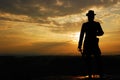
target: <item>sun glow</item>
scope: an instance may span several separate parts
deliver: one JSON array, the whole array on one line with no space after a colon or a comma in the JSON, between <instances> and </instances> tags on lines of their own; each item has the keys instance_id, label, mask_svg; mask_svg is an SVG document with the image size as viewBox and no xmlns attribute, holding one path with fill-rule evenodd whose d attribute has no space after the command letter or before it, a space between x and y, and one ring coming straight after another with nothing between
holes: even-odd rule
<instances>
[{"instance_id":1,"label":"sun glow","mask_svg":"<svg viewBox=\"0 0 120 80\"><path fill-rule=\"evenodd\" d=\"M76 32L77 33L73 33L71 36L72 40L73 43L77 44L79 40L79 38L80 32Z\"/></svg>"}]
</instances>

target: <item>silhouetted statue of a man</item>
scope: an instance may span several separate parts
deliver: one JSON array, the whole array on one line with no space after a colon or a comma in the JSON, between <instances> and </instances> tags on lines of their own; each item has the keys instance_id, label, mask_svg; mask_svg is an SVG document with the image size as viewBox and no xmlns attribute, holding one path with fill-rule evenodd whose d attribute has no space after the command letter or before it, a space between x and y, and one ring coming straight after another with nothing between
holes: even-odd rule
<instances>
[{"instance_id":1,"label":"silhouetted statue of a man","mask_svg":"<svg viewBox=\"0 0 120 80\"><path fill-rule=\"evenodd\" d=\"M96 14L95 14L93 10L89 10L87 14L86 15L88 18L88 22L83 23L81 30L79 41L78 46L79 51L82 53L82 57L83 55L87 64L88 70L88 71L89 78L91 78L92 71L91 70L91 62L92 54L97 62L98 69L98 73L101 77L102 75L102 71L101 56L101 52L98 44L99 40L100 39L96 37L98 36L102 36L104 33L99 22L94 21L94 18ZM84 42L83 47L83 51L81 48L82 48L82 44ZM84 41L83 40L84 37Z\"/></svg>"}]
</instances>

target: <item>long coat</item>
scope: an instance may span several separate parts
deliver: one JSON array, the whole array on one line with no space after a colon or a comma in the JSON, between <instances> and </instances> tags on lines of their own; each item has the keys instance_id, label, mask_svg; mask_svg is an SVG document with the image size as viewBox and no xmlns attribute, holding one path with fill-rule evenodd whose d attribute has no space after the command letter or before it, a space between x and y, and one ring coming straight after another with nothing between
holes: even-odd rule
<instances>
[{"instance_id":1,"label":"long coat","mask_svg":"<svg viewBox=\"0 0 120 80\"><path fill-rule=\"evenodd\" d=\"M99 38L96 37L98 36L102 36L104 33L99 22L91 21L93 22L89 22L83 23L81 30L79 41L78 48L81 48L83 43L83 54L91 54L89 55L94 54L101 54L98 43L99 42Z\"/></svg>"}]
</instances>

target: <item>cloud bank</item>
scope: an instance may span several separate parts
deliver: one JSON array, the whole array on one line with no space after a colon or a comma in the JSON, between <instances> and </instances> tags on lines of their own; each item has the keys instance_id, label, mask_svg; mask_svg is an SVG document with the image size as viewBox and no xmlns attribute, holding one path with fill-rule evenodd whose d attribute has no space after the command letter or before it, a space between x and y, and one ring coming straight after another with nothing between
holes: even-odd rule
<instances>
[{"instance_id":1,"label":"cloud bank","mask_svg":"<svg viewBox=\"0 0 120 80\"><path fill-rule=\"evenodd\" d=\"M88 0L74 0L76 1L72 0L0 0L0 12L2 12L20 15L25 15L33 17L48 17L63 16L67 15L74 14L81 12L89 8L90 7L94 6L99 7L101 6L106 7L113 5L119 2L119 0L90 0L92 1Z\"/></svg>"},{"instance_id":2,"label":"cloud bank","mask_svg":"<svg viewBox=\"0 0 120 80\"><path fill-rule=\"evenodd\" d=\"M50 18L55 18L67 16L72 15L80 14L84 12L92 7L98 7L96 8L103 7L105 8L116 4L120 1L118 0L86 0L54 0L0 0L0 19L6 21L15 21L20 22L37 23L41 24L46 27L45 25L48 25L48 26L52 32L60 32L58 33L72 32L79 31L79 27L83 21L81 20L77 22L73 23L74 22L64 22L64 24L59 24L60 21L51 20ZM71 18L66 17L66 18L71 19ZM53 23L53 25L51 25L49 24ZM79 17L82 15L77 16Z\"/></svg>"}]
</instances>

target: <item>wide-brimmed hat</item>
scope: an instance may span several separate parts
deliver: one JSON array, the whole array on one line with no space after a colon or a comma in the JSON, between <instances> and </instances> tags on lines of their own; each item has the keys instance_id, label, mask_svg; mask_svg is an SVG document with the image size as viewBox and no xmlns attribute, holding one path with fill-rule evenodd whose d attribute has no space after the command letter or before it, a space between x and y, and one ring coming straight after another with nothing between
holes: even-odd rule
<instances>
[{"instance_id":1,"label":"wide-brimmed hat","mask_svg":"<svg viewBox=\"0 0 120 80\"><path fill-rule=\"evenodd\" d=\"M96 15L93 10L89 10L87 14L85 15L87 16L89 16L94 15L92 16Z\"/></svg>"}]
</instances>

